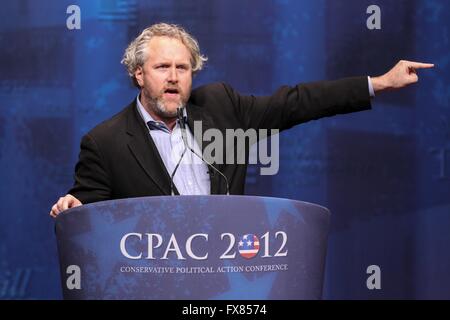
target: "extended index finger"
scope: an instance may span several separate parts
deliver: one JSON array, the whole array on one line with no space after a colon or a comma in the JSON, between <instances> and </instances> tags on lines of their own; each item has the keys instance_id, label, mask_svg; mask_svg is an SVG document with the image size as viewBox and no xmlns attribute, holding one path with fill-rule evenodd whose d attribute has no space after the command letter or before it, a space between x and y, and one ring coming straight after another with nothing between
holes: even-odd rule
<instances>
[{"instance_id":1,"label":"extended index finger","mask_svg":"<svg viewBox=\"0 0 450 320\"><path fill-rule=\"evenodd\" d=\"M412 61L408 61L408 66L411 67L416 68L414 69L430 68L434 67L434 64L428 63L416 62Z\"/></svg>"}]
</instances>

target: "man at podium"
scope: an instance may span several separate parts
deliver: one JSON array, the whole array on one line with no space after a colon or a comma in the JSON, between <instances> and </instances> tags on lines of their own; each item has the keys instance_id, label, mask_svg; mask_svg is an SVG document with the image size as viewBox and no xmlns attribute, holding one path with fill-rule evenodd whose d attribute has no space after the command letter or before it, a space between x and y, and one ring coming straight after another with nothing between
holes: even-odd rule
<instances>
[{"instance_id":1,"label":"man at podium","mask_svg":"<svg viewBox=\"0 0 450 320\"><path fill-rule=\"evenodd\" d=\"M194 129L195 122L200 123L203 131L213 129L225 135L226 130L273 129L284 130L301 123L325 117L371 109L371 97L382 91L401 88L418 81L417 69L430 68L432 64L404 61L398 62L391 70L379 77L365 76L291 86L283 86L270 96L258 97L241 95L226 83L214 83L191 90L193 76L200 71L207 59L201 53L196 39L179 26L160 22L149 27L130 43L122 60L133 82L139 90L137 97L119 113L94 128L82 138L78 163L75 168L75 182L68 194L58 200L51 209L50 216L55 217L64 210L87 203L105 200L134 197L179 194L183 195L234 194L243 194L247 164L224 161L209 162L202 154L207 145L198 139ZM223 154L230 151L243 152L242 156L248 160L249 149L231 150L236 144L223 145ZM186 154L194 155L197 160L181 164Z\"/></svg>"}]
</instances>

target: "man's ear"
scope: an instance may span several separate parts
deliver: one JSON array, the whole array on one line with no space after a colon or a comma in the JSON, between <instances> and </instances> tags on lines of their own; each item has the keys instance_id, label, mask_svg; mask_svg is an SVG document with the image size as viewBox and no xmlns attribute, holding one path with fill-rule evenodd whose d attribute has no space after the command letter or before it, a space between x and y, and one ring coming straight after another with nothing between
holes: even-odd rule
<instances>
[{"instance_id":1,"label":"man's ear","mask_svg":"<svg viewBox=\"0 0 450 320\"><path fill-rule=\"evenodd\" d=\"M136 81L140 87L143 87L144 83L143 76L144 78L143 69L141 66L138 66L134 73L134 74Z\"/></svg>"}]
</instances>

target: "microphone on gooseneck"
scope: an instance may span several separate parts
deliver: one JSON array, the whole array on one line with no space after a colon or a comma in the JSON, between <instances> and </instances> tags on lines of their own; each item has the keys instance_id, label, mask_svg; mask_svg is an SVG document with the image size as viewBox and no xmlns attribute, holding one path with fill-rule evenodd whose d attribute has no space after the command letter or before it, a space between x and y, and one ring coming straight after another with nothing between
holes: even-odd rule
<instances>
[{"instance_id":1,"label":"microphone on gooseneck","mask_svg":"<svg viewBox=\"0 0 450 320\"><path fill-rule=\"evenodd\" d=\"M174 196L175 195L174 190L174 177L177 170L186 152L186 148L187 147L185 147L182 153L180 158L177 163L170 177L170 191L172 196ZM181 113L181 108L178 108L177 110L177 114L178 120L180 119L179 117L180 111ZM185 142L185 146L186 146L186 144ZM180 125L181 127L181 124Z\"/></svg>"},{"instance_id":2,"label":"microphone on gooseneck","mask_svg":"<svg viewBox=\"0 0 450 320\"><path fill-rule=\"evenodd\" d=\"M172 173L170 177L170 183L171 181L170 187L171 195L173 196L175 195L174 190L174 179L173 179L176 172L180 164L183 157L186 152L186 148L185 147L181 156Z\"/></svg>"},{"instance_id":3,"label":"microphone on gooseneck","mask_svg":"<svg viewBox=\"0 0 450 320\"><path fill-rule=\"evenodd\" d=\"M188 149L195 155L204 162L206 163L209 168L211 168L221 176L224 180L226 184L226 195L229 195L229 183L227 178L221 171L216 168L201 155L200 155L194 150L190 147L187 140L185 119L183 116L182 108L178 107L180 108L177 108L177 117L180 124L182 139L186 148Z\"/></svg>"}]
</instances>

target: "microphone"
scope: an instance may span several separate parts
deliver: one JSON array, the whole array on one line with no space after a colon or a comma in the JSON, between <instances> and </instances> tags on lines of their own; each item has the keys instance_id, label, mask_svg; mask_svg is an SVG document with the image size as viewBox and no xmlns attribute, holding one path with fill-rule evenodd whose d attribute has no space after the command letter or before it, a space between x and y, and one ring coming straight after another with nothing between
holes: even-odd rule
<instances>
[{"instance_id":1,"label":"microphone","mask_svg":"<svg viewBox=\"0 0 450 320\"><path fill-rule=\"evenodd\" d=\"M174 176L186 152L186 145L185 143L185 147L180 158L177 163L170 177L170 191L172 196L174 196ZM177 111L177 117L179 120L179 113L181 108L178 108Z\"/></svg>"},{"instance_id":2,"label":"microphone","mask_svg":"<svg viewBox=\"0 0 450 320\"><path fill-rule=\"evenodd\" d=\"M221 175L221 176L224 180L226 184L226 195L230 195L229 192L229 183L227 178L221 171L216 168L201 155L200 155L194 150L190 147L187 140L186 129L185 119L183 116L182 108L178 106L177 111L177 117L180 124L182 139L184 143L185 147L185 152L187 148L188 149L195 155L200 159L207 164L208 167L213 169L216 172Z\"/></svg>"},{"instance_id":3,"label":"microphone","mask_svg":"<svg viewBox=\"0 0 450 320\"><path fill-rule=\"evenodd\" d=\"M170 187L171 195L173 196L175 195L174 190L174 179L173 179L176 172L180 164L183 157L186 152L186 148L185 147L181 156L172 173L170 177L170 183L171 181Z\"/></svg>"}]
</instances>

